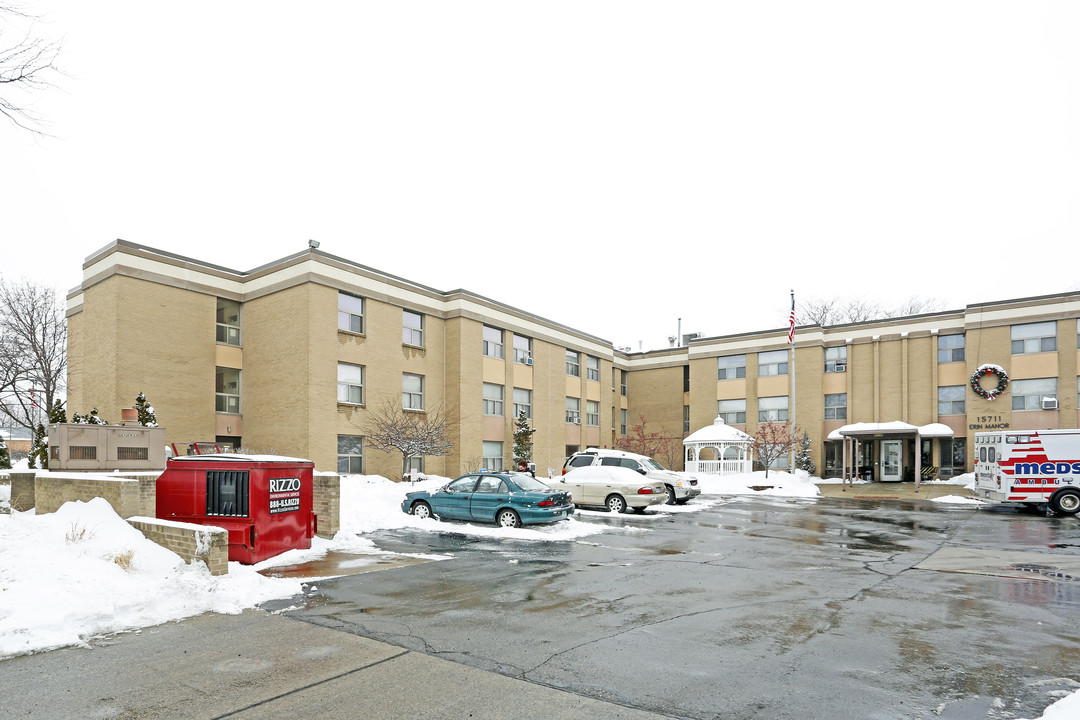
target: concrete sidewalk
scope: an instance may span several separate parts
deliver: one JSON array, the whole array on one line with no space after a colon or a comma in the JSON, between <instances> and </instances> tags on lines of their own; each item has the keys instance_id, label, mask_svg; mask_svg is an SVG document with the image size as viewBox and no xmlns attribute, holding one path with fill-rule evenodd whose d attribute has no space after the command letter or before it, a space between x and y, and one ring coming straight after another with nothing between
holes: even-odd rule
<instances>
[{"instance_id":1,"label":"concrete sidewalk","mask_svg":"<svg viewBox=\"0 0 1080 720\"><path fill-rule=\"evenodd\" d=\"M553 720L659 720L665 716L466 666L428 654L419 653L344 632L256 610L248 610L239 616L208 614L120 635L92 640L89 647L63 649L0 661L0 677L4 678L2 717L48 720L85 720L89 718L131 718L171 720L275 720L279 718L331 720L444 720L451 718L498 720L508 717Z\"/></svg>"},{"instance_id":2,"label":"concrete sidewalk","mask_svg":"<svg viewBox=\"0 0 1080 720\"><path fill-rule=\"evenodd\" d=\"M951 485L936 483L921 483L917 492L913 482L893 482L891 483L863 483L843 485L839 484L821 484L817 486L824 497L839 498L864 499L905 500L911 501L926 500L947 496L969 497L973 493L960 485Z\"/></svg>"}]
</instances>

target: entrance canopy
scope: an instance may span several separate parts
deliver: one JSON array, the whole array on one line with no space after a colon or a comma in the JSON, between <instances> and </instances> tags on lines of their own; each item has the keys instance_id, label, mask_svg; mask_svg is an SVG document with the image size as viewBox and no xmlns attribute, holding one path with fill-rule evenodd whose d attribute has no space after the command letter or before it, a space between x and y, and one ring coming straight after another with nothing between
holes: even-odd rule
<instances>
[{"instance_id":1,"label":"entrance canopy","mask_svg":"<svg viewBox=\"0 0 1080 720\"><path fill-rule=\"evenodd\" d=\"M949 427L940 423L932 423L921 427L900 421L893 421L885 423L856 423L843 426L830 433L827 439L831 441L844 441L843 481L859 477L859 470L857 466L858 448L860 442L880 440L885 439L914 438L916 445L914 456L914 475L915 489L918 490L921 478L921 454L918 450L920 438L938 438L953 437L955 432Z\"/></svg>"},{"instance_id":2,"label":"entrance canopy","mask_svg":"<svg viewBox=\"0 0 1080 720\"><path fill-rule=\"evenodd\" d=\"M880 437L907 437L911 436L935 438L946 437L953 437L955 432L949 427L940 423L933 423L922 426L916 426L900 421L895 421L886 423L858 423L846 425L830 433L827 439L835 441L847 438Z\"/></svg>"}]
</instances>

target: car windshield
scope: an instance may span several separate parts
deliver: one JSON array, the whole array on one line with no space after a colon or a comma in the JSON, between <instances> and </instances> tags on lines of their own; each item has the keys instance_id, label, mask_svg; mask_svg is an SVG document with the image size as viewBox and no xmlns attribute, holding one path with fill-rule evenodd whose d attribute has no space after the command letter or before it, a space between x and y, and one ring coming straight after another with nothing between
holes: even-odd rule
<instances>
[{"instance_id":1,"label":"car windshield","mask_svg":"<svg viewBox=\"0 0 1080 720\"><path fill-rule=\"evenodd\" d=\"M513 473L510 476L514 483L523 491L548 491L552 490L548 486L529 475L521 473Z\"/></svg>"},{"instance_id":2,"label":"car windshield","mask_svg":"<svg viewBox=\"0 0 1080 720\"><path fill-rule=\"evenodd\" d=\"M649 459L643 460L644 464L654 469L659 470L666 471L665 467L655 460L651 458L647 458Z\"/></svg>"}]
</instances>

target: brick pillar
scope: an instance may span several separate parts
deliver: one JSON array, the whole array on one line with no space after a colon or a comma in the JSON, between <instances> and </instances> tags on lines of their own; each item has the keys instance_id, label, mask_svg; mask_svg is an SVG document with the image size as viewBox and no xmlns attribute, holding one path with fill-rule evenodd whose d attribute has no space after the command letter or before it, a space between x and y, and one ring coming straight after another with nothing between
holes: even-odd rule
<instances>
[{"instance_id":1,"label":"brick pillar","mask_svg":"<svg viewBox=\"0 0 1080 720\"><path fill-rule=\"evenodd\" d=\"M11 493L10 504L13 509L20 511L25 511L35 507L35 472L11 472L9 476L11 481Z\"/></svg>"},{"instance_id":2,"label":"brick pillar","mask_svg":"<svg viewBox=\"0 0 1080 720\"><path fill-rule=\"evenodd\" d=\"M313 480L313 510L317 517L318 530L317 535L322 538L331 539L336 535L340 528L340 476L332 473L315 473Z\"/></svg>"}]
</instances>

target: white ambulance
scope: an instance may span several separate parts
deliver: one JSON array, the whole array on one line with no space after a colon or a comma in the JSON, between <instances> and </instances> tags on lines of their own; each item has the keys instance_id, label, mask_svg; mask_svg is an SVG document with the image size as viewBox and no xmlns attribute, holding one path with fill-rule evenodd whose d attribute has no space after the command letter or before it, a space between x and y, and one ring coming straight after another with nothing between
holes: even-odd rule
<instances>
[{"instance_id":1,"label":"white ambulance","mask_svg":"<svg viewBox=\"0 0 1080 720\"><path fill-rule=\"evenodd\" d=\"M1080 511L1080 429L1026 431L1004 430L975 433L975 493L977 497L996 503L1017 502L1034 506L1045 503L1056 513L1072 515Z\"/></svg>"}]
</instances>

